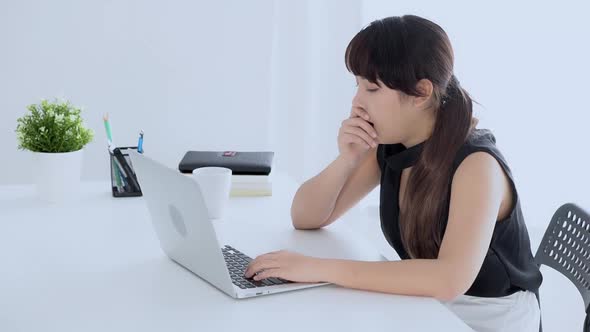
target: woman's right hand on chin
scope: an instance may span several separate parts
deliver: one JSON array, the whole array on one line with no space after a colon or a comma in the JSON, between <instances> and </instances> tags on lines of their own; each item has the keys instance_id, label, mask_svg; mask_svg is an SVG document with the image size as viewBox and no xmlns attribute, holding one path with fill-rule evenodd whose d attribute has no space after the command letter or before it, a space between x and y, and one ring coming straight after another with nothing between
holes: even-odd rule
<instances>
[{"instance_id":1,"label":"woman's right hand on chin","mask_svg":"<svg viewBox=\"0 0 590 332\"><path fill-rule=\"evenodd\" d=\"M376 140L377 133L370 122L369 114L361 107L353 105L351 112L350 117L342 122L338 135L338 146L341 157L347 160L348 163L353 167L358 166L368 151L373 148L376 148L378 144Z\"/></svg>"}]
</instances>

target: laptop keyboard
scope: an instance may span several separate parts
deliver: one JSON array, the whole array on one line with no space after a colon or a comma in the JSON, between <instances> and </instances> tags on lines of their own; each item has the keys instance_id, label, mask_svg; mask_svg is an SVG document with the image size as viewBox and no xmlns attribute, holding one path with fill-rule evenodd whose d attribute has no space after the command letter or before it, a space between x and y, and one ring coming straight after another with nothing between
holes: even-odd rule
<instances>
[{"instance_id":1,"label":"laptop keyboard","mask_svg":"<svg viewBox=\"0 0 590 332\"><path fill-rule=\"evenodd\" d=\"M248 279L244 277L244 273L248 265L252 260L252 259L233 247L227 245L222 248L222 252L231 277L232 282L241 289L263 287L291 283L293 282L278 278L269 278L257 281L252 278Z\"/></svg>"}]
</instances>

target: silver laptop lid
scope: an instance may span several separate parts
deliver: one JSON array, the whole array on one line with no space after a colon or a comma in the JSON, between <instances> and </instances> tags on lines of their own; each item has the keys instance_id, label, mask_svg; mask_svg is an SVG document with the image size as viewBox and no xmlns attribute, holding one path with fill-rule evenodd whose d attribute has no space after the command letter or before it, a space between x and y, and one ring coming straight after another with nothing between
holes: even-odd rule
<instances>
[{"instance_id":1,"label":"silver laptop lid","mask_svg":"<svg viewBox=\"0 0 590 332\"><path fill-rule=\"evenodd\" d=\"M205 204L198 183L191 178L167 167L142 154L130 150L130 157L143 193L152 221L153 226L161 245L162 250L172 259L231 296L236 296L216 235L214 228L208 216Z\"/></svg>"}]
</instances>

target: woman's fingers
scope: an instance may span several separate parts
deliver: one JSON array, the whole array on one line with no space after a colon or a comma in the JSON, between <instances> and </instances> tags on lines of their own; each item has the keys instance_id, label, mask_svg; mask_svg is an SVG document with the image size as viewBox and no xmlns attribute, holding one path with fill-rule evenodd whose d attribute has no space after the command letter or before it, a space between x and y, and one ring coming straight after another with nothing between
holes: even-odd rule
<instances>
[{"instance_id":1,"label":"woman's fingers","mask_svg":"<svg viewBox=\"0 0 590 332\"><path fill-rule=\"evenodd\" d=\"M378 145L377 144L374 139L369 136L364 130L358 127L355 127L349 126L345 128L344 127L344 132L350 134L355 135L360 138L367 144L371 147L375 147Z\"/></svg>"},{"instance_id":2,"label":"woman's fingers","mask_svg":"<svg viewBox=\"0 0 590 332\"><path fill-rule=\"evenodd\" d=\"M282 277L281 270L278 268L269 268L271 269L266 269L253 277L254 280L261 280L266 279L271 277L280 278Z\"/></svg>"},{"instance_id":3,"label":"woman's fingers","mask_svg":"<svg viewBox=\"0 0 590 332\"><path fill-rule=\"evenodd\" d=\"M363 130L373 138L375 138L377 135L376 131L368 122L358 118L351 118L346 120L345 119L344 124L347 125L354 126L362 128Z\"/></svg>"},{"instance_id":4,"label":"woman's fingers","mask_svg":"<svg viewBox=\"0 0 590 332\"><path fill-rule=\"evenodd\" d=\"M338 142L340 153L347 153L357 157L364 151L351 149L348 145L358 145L368 150L377 146L376 137L377 134L374 127L367 121L370 121L370 116L363 107L353 104L349 118L342 121L338 136Z\"/></svg>"},{"instance_id":5,"label":"woman's fingers","mask_svg":"<svg viewBox=\"0 0 590 332\"><path fill-rule=\"evenodd\" d=\"M364 119L368 121L369 119L369 115L365 110L360 107L357 107L353 106L352 109L350 118L359 117Z\"/></svg>"},{"instance_id":6,"label":"woman's fingers","mask_svg":"<svg viewBox=\"0 0 590 332\"><path fill-rule=\"evenodd\" d=\"M368 149L372 147L367 143L366 144L365 140L356 135L352 134L344 133L345 137L345 143L354 143L367 148Z\"/></svg>"},{"instance_id":7,"label":"woman's fingers","mask_svg":"<svg viewBox=\"0 0 590 332\"><path fill-rule=\"evenodd\" d=\"M263 259L259 259L257 258L249 265L244 274L245 277L248 278L252 277L255 274L260 272L261 271L273 268L278 268L279 266L278 262L274 259L267 258Z\"/></svg>"}]
</instances>

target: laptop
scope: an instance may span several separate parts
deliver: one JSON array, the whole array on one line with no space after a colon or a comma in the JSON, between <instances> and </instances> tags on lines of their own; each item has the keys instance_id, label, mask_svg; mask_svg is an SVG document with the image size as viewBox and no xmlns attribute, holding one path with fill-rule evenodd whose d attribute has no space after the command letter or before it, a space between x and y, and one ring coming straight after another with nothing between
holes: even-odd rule
<instances>
[{"instance_id":1,"label":"laptop","mask_svg":"<svg viewBox=\"0 0 590 332\"><path fill-rule=\"evenodd\" d=\"M239 299L327 285L329 283L297 283L277 278L270 278L259 281L244 278L244 272L252 258L230 245L221 246L218 242L214 227L208 216L205 203L198 183L191 178L163 165L148 157L131 150L129 155L150 214L153 227L158 238L163 251L169 258L233 298Z\"/></svg>"}]
</instances>

